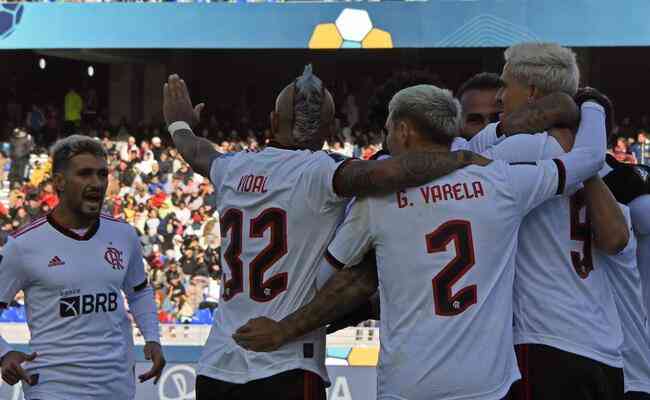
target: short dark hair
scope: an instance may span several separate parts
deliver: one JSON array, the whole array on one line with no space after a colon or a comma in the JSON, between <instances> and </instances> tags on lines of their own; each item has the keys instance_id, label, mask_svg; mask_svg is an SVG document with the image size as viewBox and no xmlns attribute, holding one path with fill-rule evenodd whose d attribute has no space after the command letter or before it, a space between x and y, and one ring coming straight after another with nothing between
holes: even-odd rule
<instances>
[{"instance_id":1,"label":"short dark hair","mask_svg":"<svg viewBox=\"0 0 650 400\"><path fill-rule=\"evenodd\" d=\"M459 100L465 92L471 90L494 90L499 89L503 86L503 82L498 74L486 72L482 72L473 76L462 84L458 90L456 96Z\"/></svg>"},{"instance_id":2,"label":"short dark hair","mask_svg":"<svg viewBox=\"0 0 650 400\"><path fill-rule=\"evenodd\" d=\"M107 156L106 152L101 142L86 136L78 135L72 135L56 142L51 148L52 166L52 172L55 173L61 172L68 168L70 159L80 154L90 154L100 158L106 158Z\"/></svg>"},{"instance_id":3,"label":"short dark hair","mask_svg":"<svg viewBox=\"0 0 650 400\"><path fill-rule=\"evenodd\" d=\"M422 69L405 71L396 72L386 81L373 92L369 101L368 119L372 129L382 130L388 117L388 106L391 100L396 93L403 89L420 84L428 84L442 87L438 76Z\"/></svg>"}]
</instances>

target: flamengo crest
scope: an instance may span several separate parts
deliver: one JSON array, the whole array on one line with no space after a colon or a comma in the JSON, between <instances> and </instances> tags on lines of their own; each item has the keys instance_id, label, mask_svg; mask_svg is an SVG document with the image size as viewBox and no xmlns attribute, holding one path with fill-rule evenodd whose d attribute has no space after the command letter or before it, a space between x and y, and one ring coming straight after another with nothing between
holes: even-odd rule
<instances>
[{"instance_id":1,"label":"flamengo crest","mask_svg":"<svg viewBox=\"0 0 650 400\"><path fill-rule=\"evenodd\" d=\"M124 268L122 257L122 252L117 249L113 247L108 247L105 253L104 258L112 267L115 270L123 270Z\"/></svg>"}]
</instances>

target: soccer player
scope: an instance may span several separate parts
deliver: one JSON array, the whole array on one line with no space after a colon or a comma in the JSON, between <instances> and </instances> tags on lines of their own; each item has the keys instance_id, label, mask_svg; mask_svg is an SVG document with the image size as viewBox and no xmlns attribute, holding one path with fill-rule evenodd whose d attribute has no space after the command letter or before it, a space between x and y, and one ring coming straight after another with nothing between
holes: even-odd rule
<instances>
[{"instance_id":1,"label":"soccer player","mask_svg":"<svg viewBox=\"0 0 650 400\"><path fill-rule=\"evenodd\" d=\"M572 97L563 92L554 92L532 102L524 104L506 115L502 115L498 127L498 134L496 124L487 125L477 134L472 136L469 140L461 136L456 137L452 143L452 149L466 149L480 153L509 136L526 133L535 133L549 129L555 126L576 126L579 118L579 112ZM371 106L369 117L377 126L379 119L383 127L388 117L388 105L393 96L402 89L421 84L427 84L436 85L436 77L418 71L397 73L382 85L376 89L370 101ZM354 326L367 319L379 319L379 310L378 296L373 295L370 301L339 320L334 322L327 327L327 334L332 333L349 326ZM494 78L483 78L487 73L478 74L478 82L471 80L464 85L465 90L497 86ZM325 282L335 271L329 263L323 263L319 275L319 281ZM384 148L373 157L377 159L385 159L389 154L385 145ZM502 86L500 79L497 75L498 87ZM461 107L464 111L463 103L461 95Z\"/></svg>"},{"instance_id":2,"label":"soccer player","mask_svg":"<svg viewBox=\"0 0 650 400\"><path fill-rule=\"evenodd\" d=\"M318 265L350 198L359 195L387 193L418 185L472 163L483 163L482 159L465 152L454 153L416 152L382 161L344 161L339 157L321 151L325 139L331 135L334 119L334 104L330 93L308 67L302 76L281 91L271 116L272 142L261 152L242 152L234 154L220 154L209 141L196 137L190 127L204 105L193 107L184 82L173 74L164 87L164 114L176 147L195 172L209 177L215 188L222 235L222 254L224 279L221 303L199 363L196 394L200 400L213 399L221 400L266 397L287 399L324 398L327 373L324 365L325 349L324 332L313 332L269 354L247 352L233 341L232 334L249 319L260 315L281 319L309 301L315 294Z\"/></svg>"},{"instance_id":3,"label":"soccer player","mask_svg":"<svg viewBox=\"0 0 650 400\"><path fill-rule=\"evenodd\" d=\"M618 217L603 226L595 226L599 221L588 222L579 210L582 204L578 196L552 198L530 213L525 219L519 232L514 291L514 328L522 378L515 391L518 398L529 394L534 399L610 399L591 382L603 382L609 393L623 392L623 363L619 348L623 340L618 314L605 272L602 268L594 268L591 245L608 254L615 254L625 248L629 235L623 214L617 209ZM505 117L524 106L534 104L548 93L560 91L572 96L578 92L579 72L575 55L570 49L548 43L523 43L511 47L505 51L505 64L501 77L504 83L497 97L503 105ZM573 136L568 129L556 127L540 134L508 137L482 154L486 157L514 162L525 162L559 157L573 146ZM611 103L600 94L589 90L582 90L577 98L596 97L607 110L607 127L611 126ZM606 199L611 197L606 187L600 185L590 192ZM487 129L498 130L498 125L488 125ZM592 238L591 231L601 233Z\"/></svg>"},{"instance_id":4,"label":"soccer player","mask_svg":"<svg viewBox=\"0 0 650 400\"><path fill-rule=\"evenodd\" d=\"M499 75L492 73L484 72L475 75L461 85L456 95L461 104L463 116L463 126L461 136L467 139L469 139L484 129L489 123L495 123L499 121L499 115L502 110L501 104L497 102L496 95L502 84Z\"/></svg>"},{"instance_id":5,"label":"soccer player","mask_svg":"<svg viewBox=\"0 0 650 400\"><path fill-rule=\"evenodd\" d=\"M597 267L603 264L612 286L620 319L624 338L621 350L623 363L625 400L650 400L650 340L647 324L648 306L644 297L647 289L650 263L649 255L648 236L650 229L650 185L647 167L620 163L608 154L607 165L601 171L603 179L624 211L628 229L631 229L629 245L619 254L612 256L594 250L594 261ZM600 218L612 211L605 208L587 204L590 218ZM634 213L632 219L629 214Z\"/></svg>"},{"instance_id":6,"label":"soccer player","mask_svg":"<svg viewBox=\"0 0 650 400\"><path fill-rule=\"evenodd\" d=\"M0 337L0 350L3 380L12 386L22 380L26 400L133 399L135 395L135 365L131 324L124 308L123 291L136 323L145 339L144 357L153 361L152 369L139 377L141 382L155 377L156 383L166 363L160 344L157 315L153 295L145 274L139 238L131 225L100 213L107 186L108 169L105 152L100 142L77 134L58 141L52 148L52 168L54 184L61 201L53 212L14 232L2 251L0 259L0 305L5 308L20 290L24 291L27 310L27 321L31 336L30 346L34 353L30 355L15 351Z\"/></svg>"},{"instance_id":7,"label":"soccer player","mask_svg":"<svg viewBox=\"0 0 650 400\"><path fill-rule=\"evenodd\" d=\"M416 188L384 196L358 199L328 249L327 258L340 267L356 265L370 248L374 248L377 258L381 306L381 350L378 371L378 399L502 399L519 376L513 345L512 318L512 295L518 232L524 216L542 202L565 191L565 184L571 186L596 173L604 159L604 111L599 105L589 102L582 106L582 120L574 151L557 159L528 164L511 165L502 161L495 161L485 168L471 166ZM393 99L387 124L389 149L394 157L416 149L448 151L461 123L460 107L449 91L425 84L401 90ZM337 273L307 306L278 323L265 318L254 319L234 335L238 343L251 350L267 351L331 321L370 293L364 290L377 285L364 280L367 264Z\"/></svg>"}]
</instances>

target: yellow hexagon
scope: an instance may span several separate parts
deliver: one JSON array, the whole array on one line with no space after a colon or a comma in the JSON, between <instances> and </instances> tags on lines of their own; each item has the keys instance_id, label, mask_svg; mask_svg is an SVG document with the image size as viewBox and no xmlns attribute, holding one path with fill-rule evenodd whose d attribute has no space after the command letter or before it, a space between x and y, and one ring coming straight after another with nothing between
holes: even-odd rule
<instances>
[{"instance_id":1,"label":"yellow hexagon","mask_svg":"<svg viewBox=\"0 0 650 400\"><path fill-rule=\"evenodd\" d=\"M379 354L379 348L377 347L362 348L358 347L353 347L348 357L348 361L350 366L376 366L378 362Z\"/></svg>"},{"instance_id":2,"label":"yellow hexagon","mask_svg":"<svg viewBox=\"0 0 650 400\"><path fill-rule=\"evenodd\" d=\"M311 49L339 49L343 41L343 40L335 24L331 23L326 24L320 24L315 27L308 46Z\"/></svg>"},{"instance_id":3,"label":"yellow hexagon","mask_svg":"<svg viewBox=\"0 0 650 400\"><path fill-rule=\"evenodd\" d=\"M393 48L392 37L390 33L380 29L373 28L363 40L362 45L363 48Z\"/></svg>"}]
</instances>

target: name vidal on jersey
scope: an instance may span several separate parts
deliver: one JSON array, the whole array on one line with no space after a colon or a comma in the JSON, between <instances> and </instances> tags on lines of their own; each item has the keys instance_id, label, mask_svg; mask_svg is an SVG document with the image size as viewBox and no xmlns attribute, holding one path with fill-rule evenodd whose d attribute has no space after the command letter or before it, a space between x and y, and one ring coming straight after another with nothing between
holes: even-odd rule
<instances>
[{"instance_id":1,"label":"name vidal on jersey","mask_svg":"<svg viewBox=\"0 0 650 400\"><path fill-rule=\"evenodd\" d=\"M237 189L237 191L245 192L260 193L267 193L266 185L269 178L265 176L243 175L240 179Z\"/></svg>"},{"instance_id":2,"label":"name vidal on jersey","mask_svg":"<svg viewBox=\"0 0 650 400\"><path fill-rule=\"evenodd\" d=\"M426 204L452 200L457 201L477 198L485 196L485 192L480 181L475 181L470 183L462 183L438 185L428 186L419 188L422 198ZM413 206L413 204L409 202L405 191L397 192L397 204L398 208L404 208L408 206Z\"/></svg>"}]
</instances>

